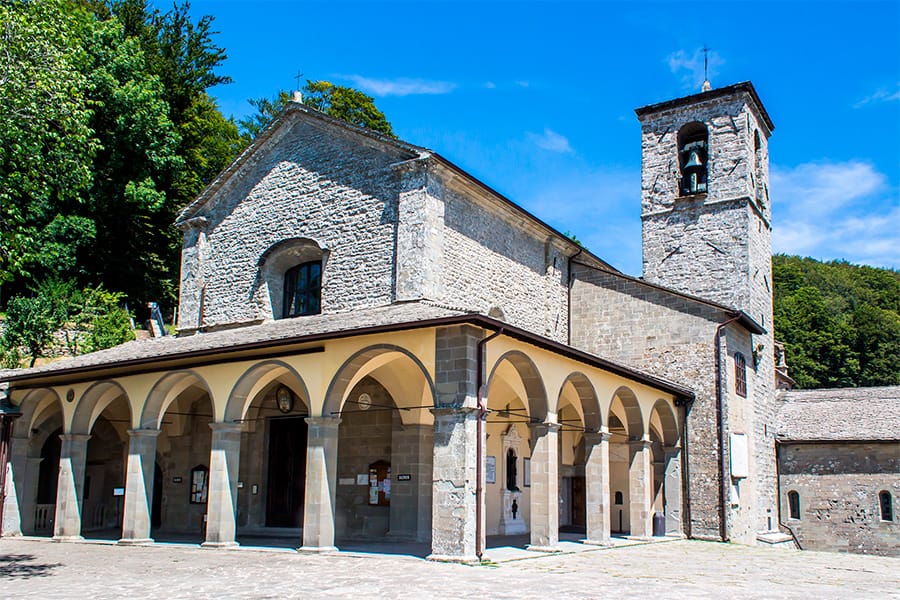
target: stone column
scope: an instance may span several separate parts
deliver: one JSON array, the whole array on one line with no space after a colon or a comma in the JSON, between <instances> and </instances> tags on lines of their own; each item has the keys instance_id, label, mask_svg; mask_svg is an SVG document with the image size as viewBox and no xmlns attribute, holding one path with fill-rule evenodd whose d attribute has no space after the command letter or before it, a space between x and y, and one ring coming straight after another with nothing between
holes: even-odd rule
<instances>
[{"instance_id":1,"label":"stone column","mask_svg":"<svg viewBox=\"0 0 900 600\"><path fill-rule=\"evenodd\" d=\"M60 436L62 441L53 540L60 541L78 540L83 539L81 535L81 506L83 491L87 445L91 435L77 434L64 434Z\"/></svg>"},{"instance_id":2,"label":"stone column","mask_svg":"<svg viewBox=\"0 0 900 600\"><path fill-rule=\"evenodd\" d=\"M122 537L118 543L123 544L152 543L150 532L151 526L151 513L157 438L161 431L150 429L129 430L129 446L126 469L126 481L123 514Z\"/></svg>"},{"instance_id":3,"label":"stone column","mask_svg":"<svg viewBox=\"0 0 900 600\"><path fill-rule=\"evenodd\" d=\"M553 552L558 551L559 515L558 434L560 425L553 423L532 424L533 450L531 460L531 542L529 549L539 551Z\"/></svg>"},{"instance_id":4,"label":"stone column","mask_svg":"<svg viewBox=\"0 0 900 600\"><path fill-rule=\"evenodd\" d=\"M630 536L640 538L650 538L652 534L651 473L651 455L650 442L646 440L630 441L629 492Z\"/></svg>"},{"instance_id":5,"label":"stone column","mask_svg":"<svg viewBox=\"0 0 900 600\"><path fill-rule=\"evenodd\" d=\"M585 470L586 488L586 539L584 543L598 545L609 545L611 527L609 445L610 433L606 431L598 433L584 433L586 456Z\"/></svg>"},{"instance_id":6,"label":"stone column","mask_svg":"<svg viewBox=\"0 0 900 600\"><path fill-rule=\"evenodd\" d=\"M30 532L31 528L28 519L33 519L34 494L29 497L26 476L30 469L33 479L35 472L39 469L40 459L29 466L28 453L29 439L25 437L12 437L10 443L6 479L6 494L4 506L0 508L0 518L2 518L2 532L4 537L21 536L26 531Z\"/></svg>"},{"instance_id":7,"label":"stone column","mask_svg":"<svg viewBox=\"0 0 900 600\"><path fill-rule=\"evenodd\" d=\"M431 540L432 504L431 494L432 488L433 437L434 429L432 425L411 424L398 426L392 433L392 470L389 538L409 541L426 542ZM408 480L400 481L400 474L411 476Z\"/></svg>"},{"instance_id":8,"label":"stone column","mask_svg":"<svg viewBox=\"0 0 900 600\"><path fill-rule=\"evenodd\" d=\"M206 539L202 547L230 547L237 546L236 537L236 523L237 489L239 470L240 449L242 425L238 423L210 423L212 433L207 511Z\"/></svg>"},{"instance_id":9,"label":"stone column","mask_svg":"<svg viewBox=\"0 0 900 600\"><path fill-rule=\"evenodd\" d=\"M428 558L432 560L458 562L477 562L476 543L476 472L477 409L465 407L455 408L433 408L434 420L432 515L432 553Z\"/></svg>"},{"instance_id":10,"label":"stone column","mask_svg":"<svg viewBox=\"0 0 900 600\"><path fill-rule=\"evenodd\" d=\"M664 447L665 459L664 493L665 501L666 534L673 536L682 536L682 487L681 458L680 447Z\"/></svg>"},{"instance_id":11,"label":"stone column","mask_svg":"<svg viewBox=\"0 0 900 600\"><path fill-rule=\"evenodd\" d=\"M305 419L308 426L305 495L302 547L298 550L306 552L328 552L337 550L334 544L335 538L335 503L337 483L338 441L340 418L332 417L309 417Z\"/></svg>"}]
</instances>

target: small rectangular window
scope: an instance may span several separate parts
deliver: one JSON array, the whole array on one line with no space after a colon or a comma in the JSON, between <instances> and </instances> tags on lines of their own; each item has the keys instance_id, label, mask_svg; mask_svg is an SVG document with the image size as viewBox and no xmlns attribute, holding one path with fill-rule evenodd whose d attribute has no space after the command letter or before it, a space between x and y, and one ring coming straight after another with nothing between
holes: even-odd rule
<instances>
[{"instance_id":1,"label":"small rectangular window","mask_svg":"<svg viewBox=\"0 0 900 600\"><path fill-rule=\"evenodd\" d=\"M879 494L879 498L881 517L881 521L893 521L893 509L892 502L893 504L892 494L888 491L881 491Z\"/></svg>"},{"instance_id":2,"label":"small rectangular window","mask_svg":"<svg viewBox=\"0 0 900 600\"><path fill-rule=\"evenodd\" d=\"M742 397L747 397L746 361L744 357L740 352L734 354L735 382L735 393Z\"/></svg>"},{"instance_id":3,"label":"small rectangular window","mask_svg":"<svg viewBox=\"0 0 900 600\"><path fill-rule=\"evenodd\" d=\"M789 516L791 519L798 520L800 519L800 502L799 493L796 491L789 491L788 494Z\"/></svg>"}]
</instances>

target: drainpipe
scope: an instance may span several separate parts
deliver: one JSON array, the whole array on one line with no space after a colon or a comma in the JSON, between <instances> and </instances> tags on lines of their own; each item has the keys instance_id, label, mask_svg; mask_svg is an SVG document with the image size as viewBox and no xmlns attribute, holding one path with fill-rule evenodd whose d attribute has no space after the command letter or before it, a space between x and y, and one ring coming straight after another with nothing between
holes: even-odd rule
<instances>
[{"instance_id":1,"label":"drainpipe","mask_svg":"<svg viewBox=\"0 0 900 600\"><path fill-rule=\"evenodd\" d=\"M728 492L728 481L726 477L724 449L725 449L723 403L721 381L722 383L721 362L721 347L720 336L723 329L728 325L740 319L740 316L736 316L718 325L715 334L715 380L716 408L718 447L718 465L720 478L719 501L719 522L720 538L723 542L728 541L726 525L726 504Z\"/></svg>"},{"instance_id":2,"label":"drainpipe","mask_svg":"<svg viewBox=\"0 0 900 600\"><path fill-rule=\"evenodd\" d=\"M6 487L7 465L9 453L9 446L12 433L12 429L14 420L22 415L19 409L9 402L6 390L0 390L3 396L0 400L0 538L3 534L2 527L6 496Z\"/></svg>"},{"instance_id":3,"label":"drainpipe","mask_svg":"<svg viewBox=\"0 0 900 600\"><path fill-rule=\"evenodd\" d=\"M484 466L483 451L484 419L488 412L484 398L484 374L483 361L485 344L500 335L505 331L502 327L497 331L477 342L476 363L476 373L478 416L477 420L476 465L476 555L480 562L483 557L484 548L482 531L483 511L483 472Z\"/></svg>"},{"instance_id":4,"label":"drainpipe","mask_svg":"<svg viewBox=\"0 0 900 600\"><path fill-rule=\"evenodd\" d=\"M682 450L680 455L682 470L681 484L682 488L682 529L686 537L690 539L692 536L691 513L690 484L689 457L688 426L688 414L692 405L692 401L687 399L680 402L683 409L683 423L681 441Z\"/></svg>"}]
</instances>

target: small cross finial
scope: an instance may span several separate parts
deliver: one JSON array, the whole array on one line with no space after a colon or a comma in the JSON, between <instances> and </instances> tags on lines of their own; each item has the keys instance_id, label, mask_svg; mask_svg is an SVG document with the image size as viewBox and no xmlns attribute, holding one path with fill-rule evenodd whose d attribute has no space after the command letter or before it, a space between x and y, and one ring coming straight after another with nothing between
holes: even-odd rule
<instances>
[{"instance_id":1,"label":"small cross finial","mask_svg":"<svg viewBox=\"0 0 900 600\"><path fill-rule=\"evenodd\" d=\"M708 76L708 54L711 49L705 46L701 49L704 54L704 80L702 86L702 91L710 91L711 87Z\"/></svg>"},{"instance_id":2,"label":"small cross finial","mask_svg":"<svg viewBox=\"0 0 900 600\"><path fill-rule=\"evenodd\" d=\"M300 91L300 81L303 76L302 72L298 70L297 74L293 77L296 81L296 90Z\"/></svg>"}]
</instances>

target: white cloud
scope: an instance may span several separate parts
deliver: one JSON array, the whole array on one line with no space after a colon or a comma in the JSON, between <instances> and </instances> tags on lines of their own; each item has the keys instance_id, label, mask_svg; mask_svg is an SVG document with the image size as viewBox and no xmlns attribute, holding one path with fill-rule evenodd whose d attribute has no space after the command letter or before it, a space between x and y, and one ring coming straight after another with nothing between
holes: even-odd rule
<instances>
[{"instance_id":1,"label":"white cloud","mask_svg":"<svg viewBox=\"0 0 900 600\"><path fill-rule=\"evenodd\" d=\"M843 259L856 263L895 268L900 266L900 198L888 183L886 176L869 163L858 161L807 163L791 168L772 167L771 188L774 215L773 248L775 252L804 255L824 260Z\"/></svg>"},{"instance_id":2,"label":"white cloud","mask_svg":"<svg viewBox=\"0 0 900 600\"><path fill-rule=\"evenodd\" d=\"M568 139L564 136L545 127L543 134L527 133L528 138L538 147L548 151L562 153L572 153L573 151Z\"/></svg>"},{"instance_id":3,"label":"white cloud","mask_svg":"<svg viewBox=\"0 0 900 600\"><path fill-rule=\"evenodd\" d=\"M497 87L495 83L491 81L488 81L484 83L484 88L489 89L494 89Z\"/></svg>"},{"instance_id":4,"label":"white cloud","mask_svg":"<svg viewBox=\"0 0 900 600\"><path fill-rule=\"evenodd\" d=\"M450 93L458 86L453 82L417 79L412 78L376 79L353 74L355 75L339 75L338 77L352 82L354 86L365 92L377 97L417 95L437 95Z\"/></svg>"},{"instance_id":5,"label":"white cloud","mask_svg":"<svg viewBox=\"0 0 900 600\"><path fill-rule=\"evenodd\" d=\"M526 80L517 80L519 81L515 81L515 85L516 85L523 88L527 88L530 86L530 82Z\"/></svg>"},{"instance_id":6,"label":"white cloud","mask_svg":"<svg viewBox=\"0 0 900 600\"><path fill-rule=\"evenodd\" d=\"M861 108L867 105L872 104L896 101L900 101L900 83L898 83L896 87L897 89L892 92L885 88L881 88L872 94L866 97L854 104L854 108Z\"/></svg>"},{"instance_id":7,"label":"white cloud","mask_svg":"<svg viewBox=\"0 0 900 600\"><path fill-rule=\"evenodd\" d=\"M670 70L673 74L679 76L681 80L681 84L684 89L699 92L704 79L704 55L702 49L697 49L692 54L679 50L669 55L666 60ZM708 51L708 75L711 82L719 73L719 68L726 63L716 51Z\"/></svg>"}]
</instances>

